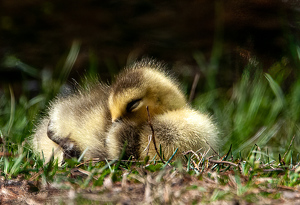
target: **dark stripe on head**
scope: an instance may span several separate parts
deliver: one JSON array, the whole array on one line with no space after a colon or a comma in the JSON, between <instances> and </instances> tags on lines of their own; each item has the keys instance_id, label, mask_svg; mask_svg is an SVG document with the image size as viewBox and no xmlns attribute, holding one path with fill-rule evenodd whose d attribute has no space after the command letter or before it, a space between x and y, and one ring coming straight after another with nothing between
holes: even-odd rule
<instances>
[{"instance_id":1,"label":"dark stripe on head","mask_svg":"<svg viewBox=\"0 0 300 205\"><path fill-rule=\"evenodd\" d=\"M114 84L112 86L113 93L116 94L120 93L124 90L141 86L143 77L143 73L141 70L129 69L130 70L126 70L123 72L118 76L117 77Z\"/></svg>"}]
</instances>

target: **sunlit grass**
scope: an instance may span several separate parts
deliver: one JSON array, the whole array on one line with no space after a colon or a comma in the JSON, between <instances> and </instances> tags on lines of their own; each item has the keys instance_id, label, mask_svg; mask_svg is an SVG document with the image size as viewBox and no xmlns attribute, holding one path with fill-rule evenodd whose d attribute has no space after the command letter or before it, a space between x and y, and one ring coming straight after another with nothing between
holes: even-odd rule
<instances>
[{"instance_id":1,"label":"sunlit grass","mask_svg":"<svg viewBox=\"0 0 300 205\"><path fill-rule=\"evenodd\" d=\"M240 80L229 91L221 88L216 89L205 92L196 97L194 102L194 106L202 110L211 110L215 118L221 129L223 142L222 147L224 150L232 144L233 146L233 154L236 156L240 151L244 151L248 152L251 146L255 144L263 148L268 147L271 152L277 154L286 150L289 141L296 135L295 142L292 149L299 151L299 123L300 119L299 106L299 88L300 77L294 76L295 82L284 92L280 85L285 83L290 75L299 75L299 71L294 69L292 74L289 65L281 64L276 64L276 69L281 72L274 75L274 68L269 70L270 73L265 73L250 64L245 70Z\"/></svg>"}]
</instances>

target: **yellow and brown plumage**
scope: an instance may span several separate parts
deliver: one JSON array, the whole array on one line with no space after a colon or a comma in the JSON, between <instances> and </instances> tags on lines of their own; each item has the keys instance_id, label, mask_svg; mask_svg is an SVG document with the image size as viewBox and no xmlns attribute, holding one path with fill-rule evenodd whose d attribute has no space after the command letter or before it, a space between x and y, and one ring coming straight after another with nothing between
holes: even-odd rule
<instances>
[{"instance_id":1,"label":"yellow and brown plumage","mask_svg":"<svg viewBox=\"0 0 300 205\"><path fill-rule=\"evenodd\" d=\"M187 101L176 80L168 75L161 64L150 61L143 61L134 65L134 67L124 71L117 77L112 87L108 102L113 122L112 126L108 133L106 141L109 156L112 158L118 158L123 148L125 143L127 144L124 158L128 158L131 155L137 158L145 158L147 151L145 151L149 143L149 136L152 132L148 123L148 115L146 106L148 106L151 117L157 143L157 145L161 144L164 155L167 158L171 157L175 150L179 148L177 153L189 150L197 150L201 148L208 148L208 144L214 147L217 145L217 136L218 132L213 122L209 116L198 112L192 109L187 105ZM150 143L149 155L152 157L156 154L152 143Z\"/></svg>"},{"instance_id":2,"label":"yellow and brown plumage","mask_svg":"<svg viewBox=\"0 0 300 205\"><path fill-rule=\"evenodd\" d=\"M45 118L41 120L38 124L35 129L36 129L34 134L32 137L31 142L31 146L34 152L39 155L43 158L44 156L45 160L45 161L49 160L51 156L55 153L54 157L57 158L59 162L62 162L64 158L63 149L56 143L50 139L47 135L47 131L49 122L49 118L45 116Z\"/></svg>"},{"instance_id":3,"label":"yellow and brown plumage","mask_svg":"<svg viewBox=\"0 0 300 205\"><path fill-rule=\"evenodd\" d=\"M163 113L168 110L174 110L185 106L187 103L184 95L180 89L179 85L176 80L166 73L162 64L149 60L143 60L136 63L131 67L126 69L118 75L114 83L112 84L108 102L111 115L113 121L117 121L123 119L138 123L143 122L147 120L147 113L145 107L148 106L151 114L154 115Z\"/></svg>"},{"instance_id":4,"label":"yellow and brown plumage","mask_svg":"<svg viewBox=\"0 0 300 205\"><path fill-rule=\"evenodd\" d=\"M191 150L196 151L202 149L205 151L209 149L218 147L218 131L213 121L209 115L200 113L199 112L188 107L184 107L176 110L166 111L165 113L153 116L151 120L151 126L146 122L139 124L134 123L130 121L125 121L114 123L109 131L107 138L107 147L110 158L117 159L120 155L125 143L127 144L125 152L124 158L131 156L135 158L144 158L148 154L152 158L157 154L153 143L149 141L149 136L153 137L151 127L154 129L154 135L157 147L161 144L163 156L167 159L171 157L178 147L178 150L176 156L184 156L180 153Z\"/></svg>"},{"instance_id":5,"label":"yellow and brown plumage","mask_svg":"<svg viewBox=\"0 0 300 205\"><path fill-rule=\"evenodd\" d=\"M38 127L33 139L34 149L44 153L48 157L54 147L60 149L57 155L61 157L78 156L86 149L85 158L97 157L102 158L115 159L119 157L124 146L126 143L125 158L133 155L136 159L145 157L146 153L145 149L149 143L148 137L152 132L148 123L148 114L146 108L148 106L152 121L157 145L161 144L165 158L172 156L176 148L179 148L178 153L189 150L197 150L203 147L208 148L207 143L212 146L217 146L217 136L218 132L210 117L192 109L188 106L185 96L181 90L178 82L166 72L163 65L152 60L142 60L125 69L118 75L113 83L109 88L100 84L89 90L80 90L74 94L66 98L57 98L50 107L48 117L46 117ZM149 156L154 156L155 152L152 143L150 143L149 152Z\"/></svg>"},{"instance_id":6,"label":"yellow and brown plumage","mask_svg":"<svg viewBox=\"0 0 300 205\"><path fill-rule=\"evenodd\" d=\"M41 153L42 151L47 160L51 155L53 150L59 149L56 155L59 156L60 162L65 157L79 157L86 149L85 157L89 158L97 156L103 158L107 157L107 153L105 145L105 134L111 123L110 115L107 106L107 101L109 90L108 86L100 84L96 84L86 89L81 88L71 95L66 97L58 97L52 102L47 115L38 126L32 140L33 148Z\"/></svg>"}]
</instances>

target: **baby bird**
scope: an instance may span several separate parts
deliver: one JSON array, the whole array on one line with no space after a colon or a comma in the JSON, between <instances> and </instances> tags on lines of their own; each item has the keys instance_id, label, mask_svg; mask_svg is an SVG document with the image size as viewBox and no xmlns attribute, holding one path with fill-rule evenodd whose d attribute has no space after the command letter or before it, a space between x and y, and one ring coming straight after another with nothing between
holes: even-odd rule
<instances>
[{"instance_id":1,"label":"baby bird","mask_svg":"<svg viewBox=\"0 0 300 205\"><path fill-rule=\"evenodd\" d=\"M150 115L153 119L153 126L157 140L157 145L161 144L165 158L171 157L177 147L179 152L191 150L197 151L198 149L216 145L217 137L218 132L210 117L193 110L187 105L187 101L176 80L167 75L162 65L153 61L143 60L132 67L122 72L116 79L112 87L108 102L113 124L108 133L106 142L109 158L114 159L119 157L124 146L126 143L126 148L124 157L125 159L132 155L136 158L141 158L145 157L147 152L143 152L148 146L149 142L148 137L152 132L148 123L148 115L146 106L148 106ZM149 155L153 157L156 154L152 143L150 143Z\"/></svg>"},{"instance_id":2,"label":"baby bird","mask_svg":"<svg viewBox=\"0 0 300 205\"><path fill-rule=\"evenodd\" d=\"M79 157L86 149L85 158L99 157L103 159L107 157L107 153L105 144L106 132L111 124L111 120L107 104L108 95L110 87L100 84L89 86L86 90L81 88L71 95L67 97L57 97L52 103L49 109L48 116L44 118L37 128L32 140L33 149L37 152L44 155L45 159L49 159L54 151L57 150L55 155L61 162L64 158Z\"/></svg>"},{"instance_id":3,"label":"baby bird","mask_svg":"<svg viewBox=\"0 0 300 205\"><path fill-rule=\"evenodd\" d=\"M196 151L201 148L207 148L208 144L213 147L217 145L217 138L218 132L214 124L209 116L195 111L188 106L185 96L181 90L178 82L164 71L164 66L156 61L144 59L127 68L118 75L111 87L100 84L94 85L86 90L82 89L67 97L59 97L54 100L49 108L48 114L38 126L32 140L34 150L42 154L48 160L55 150L55 156L61 161L66 158L73 157L79 157L84 151L86 159L97 157L103 159L118 159L125 146L125 159L131 156L138 158L144 158L148 152L151 158L156 154L152 143L149 144L149 137L153 133L148 123L148 119L150 114L157 146L161 145L165 158L169 158L178 147L178 154L183 151L192 150Z\"/></svg>"}]
</instances>

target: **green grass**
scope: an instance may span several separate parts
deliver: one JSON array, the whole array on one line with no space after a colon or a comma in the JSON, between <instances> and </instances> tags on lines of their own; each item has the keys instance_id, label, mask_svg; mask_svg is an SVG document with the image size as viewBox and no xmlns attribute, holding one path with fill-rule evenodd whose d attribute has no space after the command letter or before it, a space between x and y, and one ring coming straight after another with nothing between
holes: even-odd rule
<instances>
[{"instance_id":1,"label":"green grass","mask_svg":"<svg viewBox=\"0 0 300 205\"><path fill-rule=\"evenodd\" d=\"M33 154L28 144L28 140L34 127L34 123L44 111L49 100L58 93L61 87L65 82L79 52L79 43L75 41L70 51L62 60L49 78L49 74L38 73L35 69L21 64L31 75L40 79L42 83L41 93L30 99L26 93L16 100L13 89L8 86L0 97L0 133L1 137L0 176L9 181L19 179L34 183L36 188L33 192L46 190L50 192L52 187L60 187L61 194L53 193L64 203L71 199L64 195L65 191L75 190L75 199L83 203L91 204L99 202L108 203L114 203L127 198L126 190L142 190L146 192L132 191L132 197L139 197L141 202L168 203L185 200L183 196L189 196L190 202L236 201L255 202L262 199L272 201L281 198L286 191L299 190L300 178L299 140L300 104L300 73L298 69L300 64L300 48L296 46L292 47L292 53L296 54L294 59L283 58L269 68L267 72L261 71L259 62L249 62L240 79L228 90L216 87L216 73L219 66L215 58L208 64L198 52L194 56L200 67L207 66L202 70L208 77L205 91L197 96L193 103L194 107L206 112L211 112L220 128L221 134L220 148L213 158L199 153L190 153L186 155L187 163L177 161L164 164L157 158L138 162L134 161L101 161L80 163L77 159L70 159L63 167L59 167L57 161L53 159L48 163ZM107 191L116 195L101 200L95 196L106 196ZM120 186L124 194L117 198ZM19 60L11 58L10 63ZM91 72L95 69L92 65Z\"/></svg>"}]
</instances>

